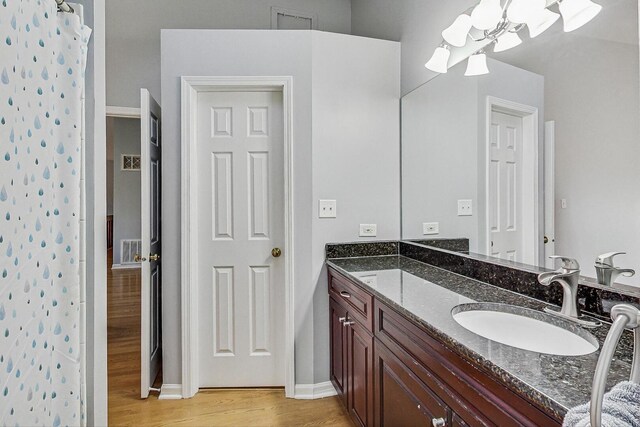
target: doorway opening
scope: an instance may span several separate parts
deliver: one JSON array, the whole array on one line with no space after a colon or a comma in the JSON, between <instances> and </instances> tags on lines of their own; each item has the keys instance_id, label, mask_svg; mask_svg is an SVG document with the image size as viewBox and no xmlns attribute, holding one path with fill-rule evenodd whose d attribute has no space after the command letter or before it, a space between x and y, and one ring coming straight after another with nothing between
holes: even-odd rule
<instances>
[{"instance_id":1,"label":"doorway opening","mask_svg":"<svg viewBox=\"0 0 640 427\"><path fill-rule=\"evenodd\" d=\"M142 125L140 108L107 107L106 131L107 137L106 191L107 195L107 279L108 403L110 412L126 406L126 401L139 400L141 395L148 394L149 389L141 390L141 373L145 366L141 361L142 335L143 288L142 265L143 261L142 202L144 168L142 164ZM159 389L162 382L162 372L160 367L151 382L152 387Z\"/></svg>"},{"instance_id":2,"label":"doorway opening","mask_svg":"<svg viewBox=\"0 0 640 427\"><path fill-rule=\"evenodd\" d=\"M540 260L541 246L539 217L539 161L538 108L493 97L487 97L486 120L486 153L485 172L486 178L485 191L486 221L485 225L486 253L492 256L510 261L532 265L538 265Z\"/></svg>"}]
</instances>

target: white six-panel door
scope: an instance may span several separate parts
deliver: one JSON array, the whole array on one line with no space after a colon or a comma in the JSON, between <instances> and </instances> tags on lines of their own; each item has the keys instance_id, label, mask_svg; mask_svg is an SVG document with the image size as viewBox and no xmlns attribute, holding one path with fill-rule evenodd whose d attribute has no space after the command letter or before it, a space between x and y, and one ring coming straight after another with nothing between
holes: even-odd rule
<instances>
[{"instance_id":1,"label":"white six-panel door","mask_svg":"<svg viewBox=\"0 0 640 427\"><path fill-rule=\"evenodd\" d=\"M199 387L214 387L284 386L285 369L284 334L285 329L284 256L278 257L276 249L284 246L284 145L282 92L204 92L198 94L197 110L197 217L198 252Z\"/></svg>"},{"instance_id":2,"label":"white six-panel door","mask_svg":"<svg viewBox=\"0 0 640 427\"><path fill-rule=\"evenodd\" d=\"M489 217L489 249L492 256L513 261L522 262L523 233L522 226L522 195L523 123L523 118L499 112L493 111L492 115L489 145L489 185L488 189Z\"/></svg>"}]
</instances>

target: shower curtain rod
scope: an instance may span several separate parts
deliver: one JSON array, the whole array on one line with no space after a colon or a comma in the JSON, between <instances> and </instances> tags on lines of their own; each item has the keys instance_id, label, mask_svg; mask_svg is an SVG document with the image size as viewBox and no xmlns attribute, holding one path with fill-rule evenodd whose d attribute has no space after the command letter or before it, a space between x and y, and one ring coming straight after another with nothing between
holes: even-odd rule
<instances>
[{"instance_id":1,"label":"shower curtain rod","mask_svg":"<svg viewBox=\"0 0 640 427\"><path fill-rule=\"evenodd\" d=\"M68 13L74 13L74 9L68 5L65 1L66 0L55 0L58 8L58 11L60 11Z\"/></svg>"}]
</instances>

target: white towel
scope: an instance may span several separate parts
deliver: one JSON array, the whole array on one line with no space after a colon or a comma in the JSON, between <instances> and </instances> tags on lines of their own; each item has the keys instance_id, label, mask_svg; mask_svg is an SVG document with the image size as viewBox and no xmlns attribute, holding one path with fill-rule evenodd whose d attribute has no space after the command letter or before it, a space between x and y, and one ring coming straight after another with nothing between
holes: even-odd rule
<instances>
[{"instance_id":1,"label":"white towel","mask_svg":"<svg viewBox=\"0 0 640 427\"><path fill-rule=\"evenodd\" d=\"M604 395L602 415L602 427L640 427L640 385L632 382L621 382L612 388L609 392ZM590 427L590 402L570 409L567 413L563 423L563 427Z\"/></svg>"}]
</instances>

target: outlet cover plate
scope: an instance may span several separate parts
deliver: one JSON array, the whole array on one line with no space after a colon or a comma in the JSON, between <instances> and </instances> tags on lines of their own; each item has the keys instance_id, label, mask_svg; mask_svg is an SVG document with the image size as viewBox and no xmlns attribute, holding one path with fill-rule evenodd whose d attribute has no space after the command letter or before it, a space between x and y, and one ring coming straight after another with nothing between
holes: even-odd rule
<instances>
[{"instance_id":1,"label":"outlet cover plate","mask_svg":"<svg viewBox=\"0 0 640 427\"><path fill-rule=\"evenodd\" d=\"M472 216L473 214L472 204L472 200L470 199L465 199L461 200L458 200L458 216Z\"/></svg>"},{"instance_id":2,"label":"outlet cover plate","mask_svg":"<svg viewBox=\"0 0 640 427\"><path fill-rule=\"evenodd\" d=\"M336 200L319 200L319 218L337 218L337 205Z\"/></svg>"},{"instance_id":3,"label":"outlet cover plate","mask_svg":"<svg viewBox=\"0 0 640 427\"><path fill-rule=\"evenodd\" d=\"M434 222L432 223L423 223L423 235L435 235L439 234L439 224L438 222Z\"/></svg>"},{"instance_id":4,"label":"outlet cover plate","mask_svg":"<svg viewBox=\"0 0 640 427\"><path fill-rule=\"evenodd\" d=\"M360 224L360 229L359 236L362 237L373 237L377 236L377 224Z\"/></svg>"}]
</instances>

